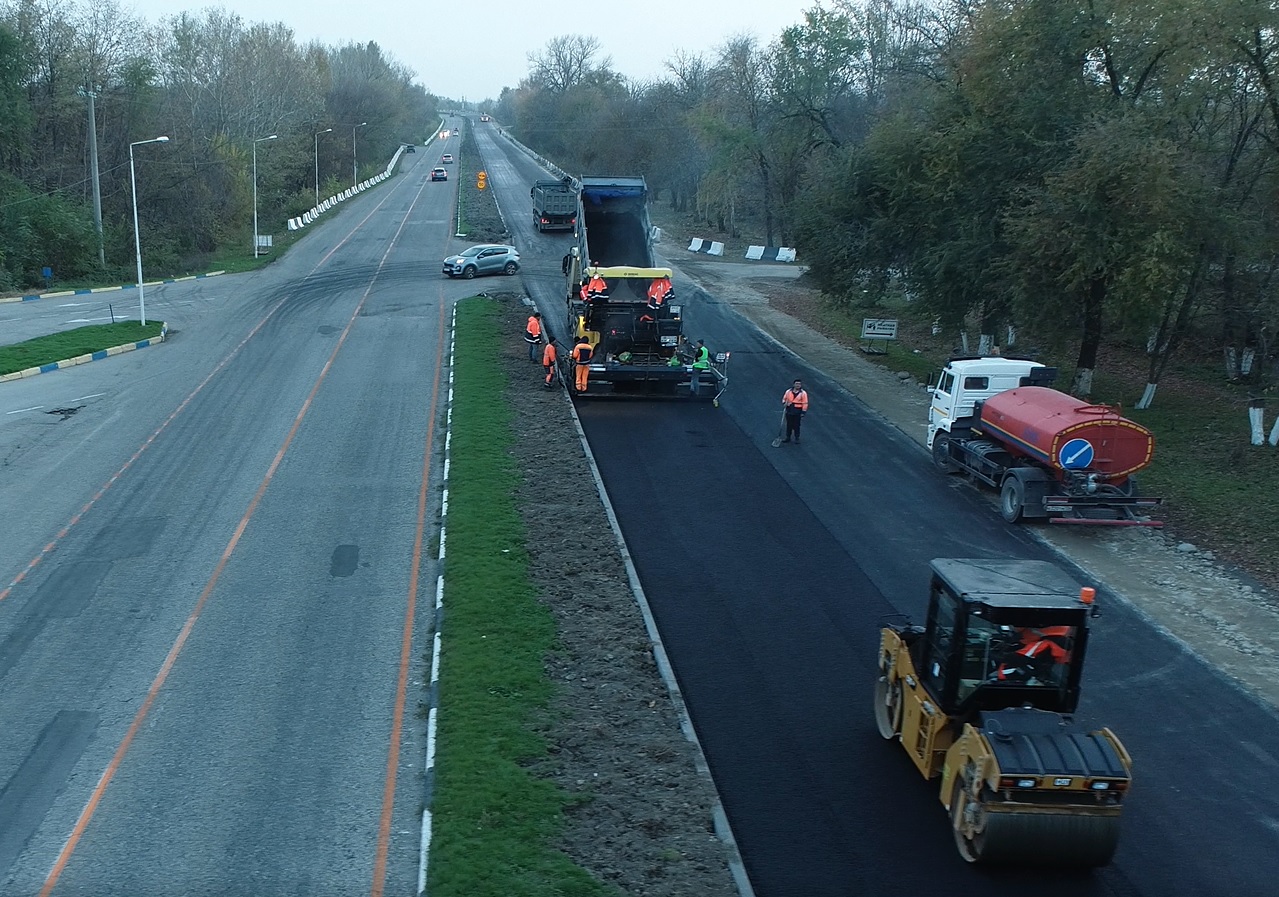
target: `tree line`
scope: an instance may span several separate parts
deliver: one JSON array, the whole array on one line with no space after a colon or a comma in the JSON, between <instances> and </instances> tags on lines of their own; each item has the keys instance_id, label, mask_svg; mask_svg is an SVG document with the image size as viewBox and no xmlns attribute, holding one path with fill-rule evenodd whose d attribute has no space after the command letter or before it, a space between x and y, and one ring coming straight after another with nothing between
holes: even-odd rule
<instances>
[{"instance_id":1,"label":"tree line","mask_svg":"<svg viewBox=\"0 0 1279 897\"><path fill-rule=\"evenodd\" d=\"M657 81L637 83L619 76L593 36L563 35L530 55L527 77L503 92L495 111L525 142L574 172L642 172L663 201L733 236L749 221L756 241L795 246L824 292L850 304L904 296L946 334L974 327L985 349L1029 332L1044 345L1075 352L1074 392L1088 396L1103 339L1144 349L1148 364L1145 406L1177 351L1222 352L1230 376L1266 385L1272 377L1279 304L1276 283L1279 240L1279 12L1272 3L1228 0L827 0L768 43L742 35L705 54L674 52Z\"/></svg>"},{"instance_id":2,"label":"tree line","mask_svg":"<svg viewBox=\"0 0 1279 897\"><path fill-rule=\"evenodd\" d=\"M0 291L37 286L46 267L61 281L116 275L128 281L134 252L129 163L130 144L164 135L168 143L134 148L144 261L150 272L186 270L228 246L252 247L253 157L256 146L258 209L261 233L280 233L288 219L315 205L317 169L322 199L381 168L399 143L419 141L434 128L437 100L413 81L413 72L383 53L376 43L331 46L299 43L284 23L249 23L221 8L173 15L153 25L139 19L113 0L6 0L0 3ZM90 157L94 135L100 175L101 238L95 225ZM97 129L90 133L90 101Z\"/></svg>"}]
</instances>

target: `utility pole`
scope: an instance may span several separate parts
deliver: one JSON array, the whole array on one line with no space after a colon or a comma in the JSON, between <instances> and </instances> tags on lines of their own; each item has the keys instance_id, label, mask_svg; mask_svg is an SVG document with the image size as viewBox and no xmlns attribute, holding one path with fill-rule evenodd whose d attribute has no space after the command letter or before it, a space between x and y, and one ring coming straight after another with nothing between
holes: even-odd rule
<instances>
[{"instance_id":1,"label":"utility pole","mask_svg":"<svg viewBox=\"0 0 1279 897\"><path fill-rule=\"evenodd\" d=\"M94 221L98 242L98 249L100 268L105 269L105 261L98 156L96 132L96 122L95 105L96 93L92 90L86 88L81 92L87 97L88 103L89 124L88 141L90 157Z\"/></svg>"}]
</instances>

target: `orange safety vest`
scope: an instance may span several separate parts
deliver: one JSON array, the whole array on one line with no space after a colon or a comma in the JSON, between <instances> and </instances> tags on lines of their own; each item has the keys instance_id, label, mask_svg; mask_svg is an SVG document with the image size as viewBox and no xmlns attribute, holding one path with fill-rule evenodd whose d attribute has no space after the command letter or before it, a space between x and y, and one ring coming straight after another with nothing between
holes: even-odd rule
<instances>
[{"instance_id":1,"label":"orange safety vest","mask_svg":"<svg viewBox=\"0 0 1279 897\"><path fill-rule=\"evenodd\" d=\"M788 413L798 413L802 411L807 411L809 402L806 391L802 389L797 393L790 388L784 393L783 400L783 404Z\"/></svg>"},{"instance_id":2,"label":"orange safety vest","mask_svg":"<svg viewBox=\"0 0 1279 897\"><path fill-rule=\"evenodd\" d=\"M588 298L607 298L608 294L607 282L597 274L592 276L587 289Z\"/></svg>"},{"instance_id":3,"label":"orange safety vest","mask_svg":"<svg viewBox=\"0 0 1279 897\"><path fill-rule=\"evenodd\" d=\"M546 367L553 366L557 360L557 351L554 343L548 342L544 349L542 363Z\"/></svg>"},{"instance_id":4,"label":"orange safety vest","mask_svg":"<svg viewBox=\"0 0 1279 897\"><path fill-rule=\"evenodd\" d=\"M670 282L668 278L662 277L654 280L650 285L647 296L649 305L655 308L659 307L672 295L673 291Z\"/></svg>"},{"instance_id":5,"label":"orange safety vest","mask_svg":"<svg viewBox=\"0 0 1279 897\"><path fill-rule=\"evenodd\" d=\"M540 320L534 316L530 316L527 321L525 338L529 343L534 343L540 340L542 330Z\"/></svg>"},{"instance_id":6,"label":"orange safety vest","mask_svg":"<svg viewBox=\"0 0 1279 897\"><path fill-rule=\"evenodd\" d=\"M575 345L572 354L573 359L577 364L582 365L589 363L593 353L592 347L586 342L581 342Z\"/></svg>"},{"instance_id":7,"label":"orange safety vest","mask_svg":"<svg viewBox=\"0 0 1279 897\"><path fill-rule=\"evenodd\" d=\"M1055 665L1069 663L1070 653L1065 646L1053 639L1058 638L1068 638L1073 636L1073 628L1066 626L1046 627L1038 630L1030 629L1024 630L1021 635L1023 644L1015 654L1033 662L1047 655ZM1000 665L997 671L997 678L1001 680L1007 678L1016 667L1010 669L1007 663Z\"/></svg>"}]
</instances>

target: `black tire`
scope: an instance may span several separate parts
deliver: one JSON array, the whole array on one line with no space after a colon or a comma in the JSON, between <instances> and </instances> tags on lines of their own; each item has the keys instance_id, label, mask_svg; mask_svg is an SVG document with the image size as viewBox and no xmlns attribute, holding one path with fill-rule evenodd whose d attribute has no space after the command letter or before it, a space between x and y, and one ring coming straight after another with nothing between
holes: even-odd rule
<instances>
[{"instance_id":1,"label":"black tire","mask_svg":"<svg viewBox=\"0 0 1279 897\"><path fill-rule=\"evenodd\" d=\"M468 266L462 271L462 276L466 279L472 279L477 275L477 270L475 266Z\"/></svg>"},{"instance_id":2,"label":"black tire","mask_svg":"<svg viewBox=\"0 0 1279 897\"><path fill-rule=\"evenodd\" d=\"M1016 476L1007 476L1003 482L1000 497L1000 512L1003 519L1009 523L1016 523L1022 520L1025 489L1023 484Z\"/></svg>"},{"instance_id":3,"label":"black tire","mask_svg":"<svg viewBox=\"0 0 1279 897\"><path fill-rule=\"evenodd\" d=\"M946 474L955 473L958 468L951 459L949 445L950 438L948 434L939 431L934 436L932 448L932 456L933 462L937 469Z\"/></svg>"},{"instance_id":4,"label":"black tire","mask_svg":"<svg viewBox=\"0 0 1279 897\"><path fill-rule=\"evenodd\" d=\"M513 262L509 262L505 265L503 270L506 275L511 276L515 275L519 269L519 265Z\"/></svg>"}]
</instances>

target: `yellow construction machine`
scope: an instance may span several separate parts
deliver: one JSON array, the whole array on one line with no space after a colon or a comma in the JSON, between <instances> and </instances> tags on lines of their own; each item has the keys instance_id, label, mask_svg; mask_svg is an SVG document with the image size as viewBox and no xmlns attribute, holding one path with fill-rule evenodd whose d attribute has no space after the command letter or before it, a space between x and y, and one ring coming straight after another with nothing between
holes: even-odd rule
<instances>
[{"instance_id":1,"label":"yellow construction machine","mask_svg":"<svg viewBox=\"0 0 1279 897\"><path fill-rule=\"evenodd\" d=\"M940 799L950 814L958 852L969 862L1100 866L1109 863L1118 844L1121 809L1131 783L1131 757L1110 728L1086 731L1073 723L1091 620L1096 614L1095 593L1050 563L1022 560L934 559L926 625L892 624L883 627L874 705L876 724L884 739L899 740L920 772L928 779L940 778Z\"/></svg>"}]
</instances>

